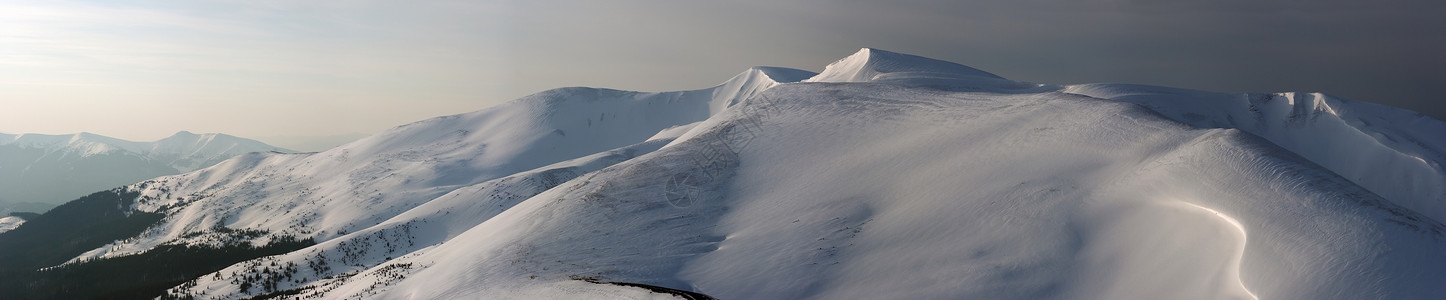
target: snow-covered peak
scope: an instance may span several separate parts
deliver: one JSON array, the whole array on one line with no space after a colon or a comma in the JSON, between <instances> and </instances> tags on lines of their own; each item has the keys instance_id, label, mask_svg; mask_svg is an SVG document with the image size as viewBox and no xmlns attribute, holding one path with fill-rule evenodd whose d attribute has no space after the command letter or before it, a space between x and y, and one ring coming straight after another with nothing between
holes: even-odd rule
<instances>
[{"instance_id":1,"label":"snow-covered peak","mask_svg":"<svg viewBox=\"0 0 1446 300\"><path fill-rule=\"evenodd\" d=\"M881 74L898 73L925 74L942 77L978 77L994 79L1005 79L999 76L970 67L950 62L870 48L864 48L855 53L828 65L823 72L804 81L809 82L860 82L871 81Z\"/></svg>"},{"instance_id":2,"label":"snow-covered peak","mask_svg":"<svg viewBox=\"0 0 1446 300\"><path fill-rule=\"evenodd\" d=\"M760 72L767 76L776 82L783 83L798 82L812 77L818 75L817 73L809 71L789 68L765 66L755 66L749 70Z\"/></svg>"},{"instance_id":3,"label":"snow-covered peak","mask_svg":"<svg viewBox=\"0 0 1446 300\"><path fill-rule=\"evenodd\" d=\"M211 133L197 134L186 131L181 131L171 136L148 144L145 150L141 151L153 158L164 158L168 157L184 159L190 161L173 165L184 172L207 166L236 155L253 152L294 152L285 149L265 144L257 141L219 133Z\"/></svg>"},{"instance_id":4,"label":"snow-covered peak","mask_svg":"<svg viewBox=\"0 0 1446 300\"><path fill-rule=\"evenodd\" d=\"M191 171L210 166L234 156L254 152L294 152L255 141L222 134L207 133L209 134L185 136L178 135L152 143L148 154L151 158L164 161L169 165L181 171Z\"/></svg>"},{"instance_id":5,"label":"snow-covered peak","mask_svg":"<svg viewBox=\"0 0 1446 300\"><path fill-rule=\"evenodd\" d=\"M801 81L817 75L817 73L808 71L788 68L758 66L741 73L720 85L712 89L712 100L710 104L710 112L715 114L741 101L749 98L758 93L783 83L789 83Z\"/></svg>"},{"instance_id":6,"label":"snow-covered peak","mask_svg":"<svg viewBox=\"0 0 1446 300\"><path fill-rule=\"evenodd\" d=\"M27 133L15 135L8 135L0 136L0 145L14 145L26 148L40 148L63 151L88 156L118 151L128 151L135 152L142 147L140 143L113 138L86 132L58 135Z\"/></svg>"}]
</instances>

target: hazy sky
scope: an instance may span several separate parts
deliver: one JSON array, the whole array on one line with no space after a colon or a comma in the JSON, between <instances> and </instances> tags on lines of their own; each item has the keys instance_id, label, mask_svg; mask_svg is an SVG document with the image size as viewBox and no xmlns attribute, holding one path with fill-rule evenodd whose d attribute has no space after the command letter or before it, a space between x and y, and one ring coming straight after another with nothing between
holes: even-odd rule
<instances>
[{"instance_id":1,"label":"hazy sky","mask_svg":"<svg viewBox=\"0 0 1446 300\"><path fill-rule=\"evenodd\" d=\"M1438 91L1446 82L1446 0L1343 1L1031 0L948 1L429 1L242 1L46 1L0 0L0 132L70 133L84 131L134 140L155 140L179 131L219 132L264 139L368 133L433 116L468 112L556 86L589 86L651 91L706 88L756 64L816 70L865 46L954 61L1018 80L1053 83L1128 82L1222 91L1314 91L1412 109L1446 120L1446 98Z\"/></svg>"}]
</instances>

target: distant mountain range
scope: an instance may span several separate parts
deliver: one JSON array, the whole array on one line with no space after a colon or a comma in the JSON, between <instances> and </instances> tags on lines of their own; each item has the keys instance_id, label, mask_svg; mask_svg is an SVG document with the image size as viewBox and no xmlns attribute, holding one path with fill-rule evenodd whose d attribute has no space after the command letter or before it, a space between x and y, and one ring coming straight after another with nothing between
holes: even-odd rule
<instances>
[{"instance_id":1,"label":"distant mountain range","mask_svg":"<svg viewBox=\"0 0 1446 300\"><path fill-rule=\"evenodd\" d=\"M819 71L753 67L712 88L671 92L638 92L579 87L553 89L478 111L411 122L326 151L295 154L260 152L240 155L211 167L87 194L0 235L0 298L323 299L1101 299L1434 299L1446 294L1446 202L1446 123L1413 112L1316 93L1221 93L1128 84L1046 84L1012 80L959 64L867 47ZM91 153L100 146L74 146L66 153Z\"/></svg>"},{"instance_id":2,"label":"distant mountain range","mask_svg":"<svg viewBox=\"0 0 1446 300\"><path fill-rule=\"evenodd\" d=\"M210 166L240 154L251 152L293 152L253 140L217 133L196 134L183 131L169 137L152 142L135 142L88 133L61 135L29 134L0 134L0 216L9 211L40 212L60 204L100 190L104 190L160 176L189 172Z\"/></svg>"}]
</instances>

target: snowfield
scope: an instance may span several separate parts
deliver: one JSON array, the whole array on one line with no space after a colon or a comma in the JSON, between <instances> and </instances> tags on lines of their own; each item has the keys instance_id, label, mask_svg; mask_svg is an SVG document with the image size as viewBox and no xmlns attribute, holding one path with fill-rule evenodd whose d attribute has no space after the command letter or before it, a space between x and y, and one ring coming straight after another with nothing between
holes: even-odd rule
<instances>
[{"instance_id":1,"label":"snowfield","mask_svg":"<svg viewBox=\"0 0 1446 300\"><path fill-rule=\"evenodd\" d=\"M163 213L167 217L140 235L87 252L70 263L141 253L161 245L266 244L278 238L311 238L316 246L242 262L170 289L169 296L227 300L266 295L288 298L465 299L672 299L666 288L726 299L1422 299L1446 294L1446 186L1446 123L1402 110L1311 93L1227 94L1124 84L1056 85L1014 81L962 65L874 49L864 49L818 72L756 67L710 89L656 93L580 88L553 89L480 111L411 123L323 152L307 154L251 153L193 173L157 178L127 188L142 193L132 210ZM264 233L242 235L218 227Z\"/></svg>"}]
</instances>

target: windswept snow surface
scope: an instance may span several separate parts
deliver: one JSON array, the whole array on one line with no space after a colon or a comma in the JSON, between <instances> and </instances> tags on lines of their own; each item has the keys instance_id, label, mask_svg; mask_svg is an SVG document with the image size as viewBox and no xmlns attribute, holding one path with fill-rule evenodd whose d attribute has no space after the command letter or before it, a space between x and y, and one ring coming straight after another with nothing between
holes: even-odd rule
<instances>
[{"instance_id":1,"label":"windswept snow surface","mask_svg":"<svg viewBox=\"0 0 1446 300\"><path fill-rule=\"evenodd\" d=\"M965 66L874 49L864 49L815 75L795 70L755 67L712 89L659 94L570 87L541 93L481 111L412 123L318 154L249 154L202 171L161 178L130 187L143 192L135 209L169 214L143 235L86 253L80 260L136 253L166 243L211 244L234 240L205 230L217 226L268 232L243 241L258 244L280 235L314 238L317 246L240 263L169 290L172 295L231 300L281 291L293 298L459 299L484 298L669 298L646 289L602 283L634 283L703 293L723 299L1371 299L1430 298L1446 294L1446 229L1439 221L1443 123L1399 110L1312 94L1222 94L1117 84L1063 86L1012 81Z\"/></svg>"},{"instance_id":2,"label":"windswept snow surface","mask_svg":"<svg viewBox=\"0 0 1446 300\"><path fill-rule=\"evenodd\" d=\"M1235 128L1264 138L1317 164L1391 201L1438 220L1446 220L1446 173L1441 162L1446 162L1446 124L1418 113L1375 104L1345 100L1318 93L1262 93L1226 94L1158 87L1114 84L1087 84L1066 87L1064 92L1142 105L1176 121L1202 128Z\"/></svg>"}]
</instances>

